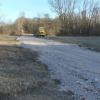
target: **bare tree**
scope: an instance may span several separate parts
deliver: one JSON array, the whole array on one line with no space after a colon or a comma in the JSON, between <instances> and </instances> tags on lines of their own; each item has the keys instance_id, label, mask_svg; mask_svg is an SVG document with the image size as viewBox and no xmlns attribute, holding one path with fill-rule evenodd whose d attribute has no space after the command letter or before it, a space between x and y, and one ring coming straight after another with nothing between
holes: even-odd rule
<instances>
[{"instance_id":1,"label":"bare tree","mask_svg":"<svg viewBox=\"0 0 100 100\"><path fill-rule=\"evenodd\" d=\"M98 3L98 0L80 0L82 1L78 0L49 0L49 2L51 6L58 15L59 17L61 28L63 31L63 32L71 34L74 34L75 32L75 30L79 30L78 33L81 34L85 35L89 34L91 29L92 29L93 25L95 25L98 19L99 19L98 15L99 17L99 12L98 8L100 8L96 5L99 4L100 4L100 3Z\"/></svg>"},{"instance_id":2,"label":"bare tree","mask_svg":"<svg viewBox=\"0 0 100 100\"><path fill-rule=\"evenodd\" d=\"M74 17L75 13L74 13L77 6L77 1L79 0L49 0L49 2L52 7L58 15L59 17L62 29L62 31L66 32L67 33L71 33L69 32L73 31L74 25L73 26L75 19L74 21Z\"/></svg>"}]
</instances>

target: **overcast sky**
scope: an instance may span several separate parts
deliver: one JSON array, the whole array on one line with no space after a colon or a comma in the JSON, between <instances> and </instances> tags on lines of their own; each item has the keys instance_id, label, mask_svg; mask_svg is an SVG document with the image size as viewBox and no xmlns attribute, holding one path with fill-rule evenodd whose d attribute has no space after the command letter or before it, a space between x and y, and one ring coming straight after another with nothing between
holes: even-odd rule
<instances>
[{"instance_id":1,"label":"overcast sky","mask_svg":"<svg viewBox=\"0 0 100 100\"><path fill-rule=\"evenodd\" d=\"M25 12L26 17L32 17L30 18L36 17L40 15L41 16L46 13L50 14L50 16L54 17L55 15L52 11L50 5L48 4L48 0L0 0L0 4L1 4L0 10L1 14L5 20L10 20L14 21L20 14L21 12Z\"/></svg>"}]
</instances>

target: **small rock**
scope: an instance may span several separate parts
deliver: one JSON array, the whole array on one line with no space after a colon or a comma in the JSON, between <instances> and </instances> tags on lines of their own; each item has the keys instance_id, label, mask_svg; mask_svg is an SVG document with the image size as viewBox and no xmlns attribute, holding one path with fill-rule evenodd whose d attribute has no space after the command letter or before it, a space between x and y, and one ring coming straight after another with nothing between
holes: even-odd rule
<instances>
[{"instance_id":1,"label":"small rock","mask_svg":"<svg viewBox=\"0 0 100 100\"><path fill-rule=\"evenodd\" d=\"M74 95L74 92L70 90L68 90L67 93L67 95Z\"/></svg>"}]
</instances>

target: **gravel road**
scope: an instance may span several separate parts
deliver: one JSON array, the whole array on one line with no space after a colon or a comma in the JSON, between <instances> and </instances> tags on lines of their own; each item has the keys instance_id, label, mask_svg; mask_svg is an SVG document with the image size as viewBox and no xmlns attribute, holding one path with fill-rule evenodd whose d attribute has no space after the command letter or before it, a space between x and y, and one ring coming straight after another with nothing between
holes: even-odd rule
<instances>
[{"instance_id":1,"label":"gravel road","mask_svg":"<svg viewBox=\"0 0 100 100\"><path fill-rule=\"evenodd\" d=\"M18 40L20 40L22 44L21 46L25 48L29 48L33 50L38 52L40 55L39 60L43 63L47 65L50 72L51 78L60 80L61 82L60 87L59 85L59 90L62 91L72 91L75 93L79 100L100 100L100 53L95 52L84 48L80 48L79 46L72 44L68 44L57 42L50 40L41 39L32 37L18 37Z\"/></svg>"}]
</instances>

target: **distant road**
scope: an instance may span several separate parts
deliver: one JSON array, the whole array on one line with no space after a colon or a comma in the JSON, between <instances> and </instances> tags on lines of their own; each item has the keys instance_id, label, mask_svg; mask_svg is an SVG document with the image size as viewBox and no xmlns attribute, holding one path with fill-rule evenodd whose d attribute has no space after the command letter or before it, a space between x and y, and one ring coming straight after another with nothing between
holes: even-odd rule
<instances>
[{"instance_id":1,"label":"distant road","mask_svg":"<svg viewBox=\"0 0 100 100\"><path fill-rule=\"evenodd\" d=\"M85 100L100 100L100 53L95 52L88 50L84 48L80 48L79 46L71 44L67 44L53 41L52 40L48 40L31 37L19 37L18 40L19 40L23 43L22 44L21 46L25 48L29 48L38 52L39 52L40 55L39 60L43 63L47 65L50 71L51 78L55 79L59 79L61 81L61 85L59 86L60 90L65 91L71 90L71 91L75 92L75 94L79 97L79 100L81 100L80 98L85 98Z\"/></svg>"}]
</instances>

